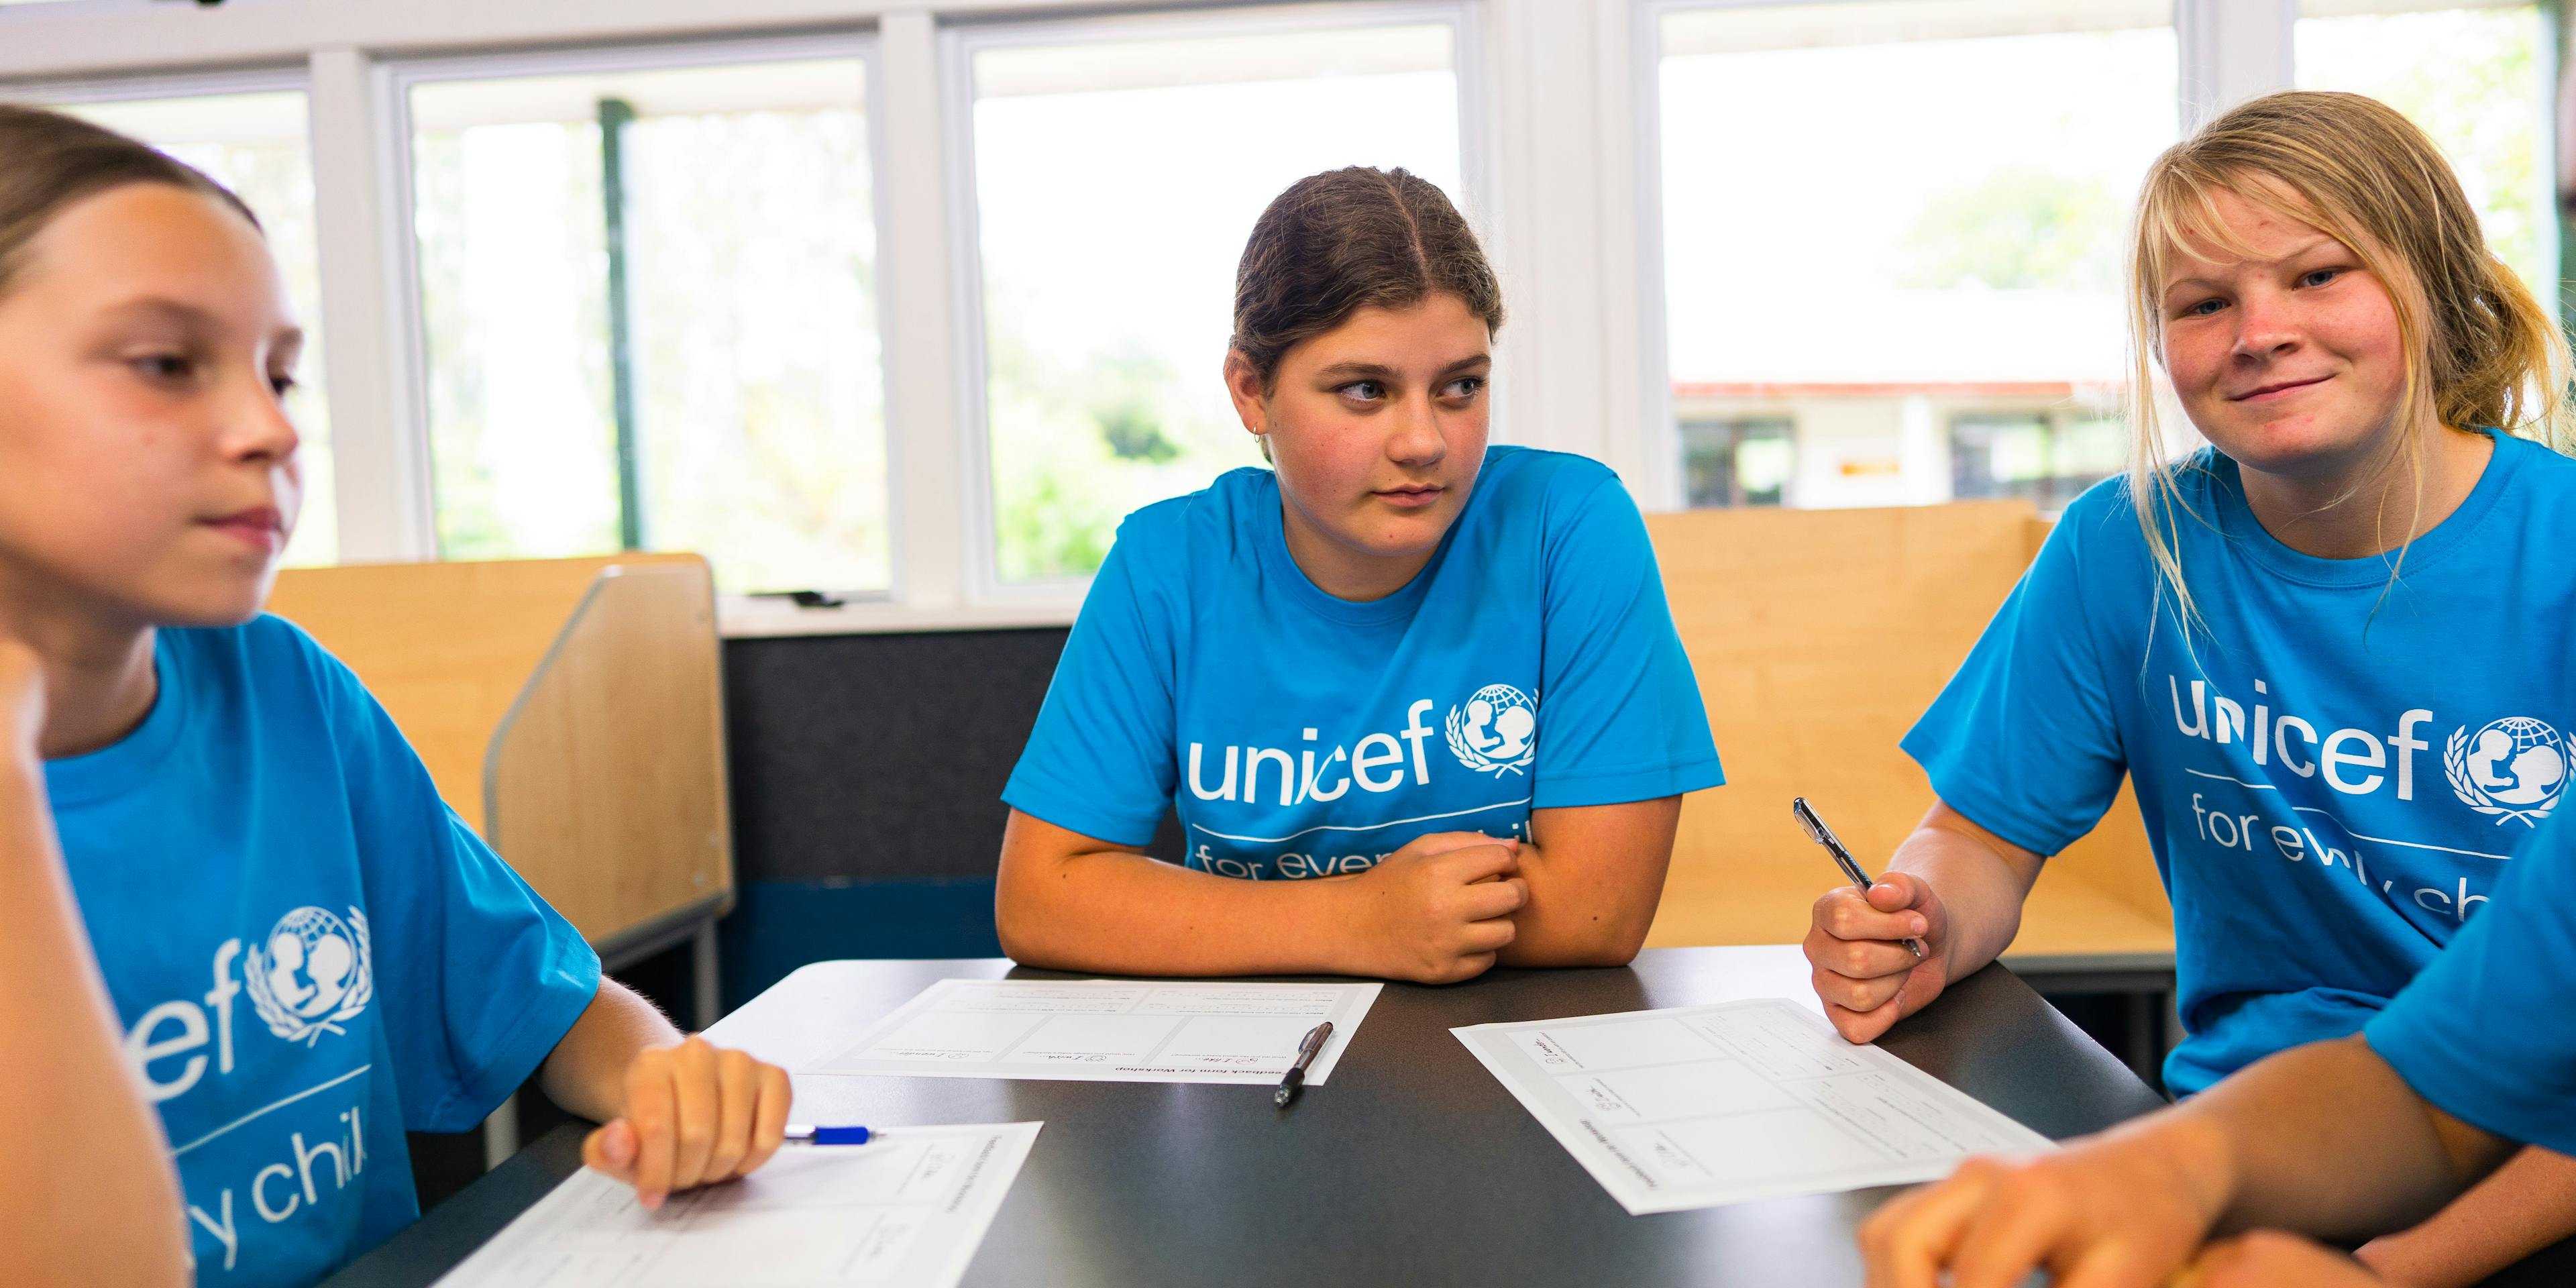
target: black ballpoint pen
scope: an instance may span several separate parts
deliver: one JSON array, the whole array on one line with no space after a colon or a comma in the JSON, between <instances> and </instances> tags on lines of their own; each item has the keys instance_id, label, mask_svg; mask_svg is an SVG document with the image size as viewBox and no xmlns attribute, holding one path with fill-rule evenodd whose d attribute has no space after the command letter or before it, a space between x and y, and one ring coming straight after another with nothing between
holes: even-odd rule
<instances>
[{"instance_id":1,"label":"black ballpoint pen","mask_svg":"<svg viewBox=\"0 0 2576 1288\"><path fill-rule=\"evenodd\" d=\"M1274 1095L1274 1104L1284 1108L1291 1102L1304 1082L1307 1070L1332 1033L1333 1025L1327 1020L1309 1030L1300 1043L1296 1060L1286 1073Z\"/></svg>"},{"instance_id":2,"label":"black ballpoint pen","mask_svg":"<svg viewBox=\"0 0 2576 1288\"><path fill-rule=\"evenodd\" d=\"M1834 861L1856 888L1865 894L1874 883L1835 835L1814 812L1803 797L1793 798L1793 813L1812 839L1827 850ZM1923 946L1917 939L1908 938L1901 942L1920 960L1926 954Z\"/></svg>"}]
</instances>

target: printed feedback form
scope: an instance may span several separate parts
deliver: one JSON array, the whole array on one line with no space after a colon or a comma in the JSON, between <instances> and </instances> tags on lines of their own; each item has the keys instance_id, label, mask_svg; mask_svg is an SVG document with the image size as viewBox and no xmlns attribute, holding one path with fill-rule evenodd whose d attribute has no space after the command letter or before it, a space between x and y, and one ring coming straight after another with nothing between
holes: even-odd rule
<instances>
[{"instance_id":1,"label":"printed feedback form","mask_svg":"<svg viewBox=\"0 0 2576 1288\"><path fill-rule=\"evenodd\" d=\"M1760 999L1719 1005L1468 1027L1451 1031L1630 1214L1656 1213L1776 1197L1930 1180L1970 1154L2054 1148L2047 1139L1874 1046L1851 1046L1815 1014L1782 999Z\"/></svg>"},{"instance_id":2,"label":"printed feedback form","mask_svg":"<svg viewBox=\"0 0 2576 1288\"><path fill-rule=\"evenodd\" d=\"M1301 1038L1318 1023L1329 1021L1335 1028L1305 1077L1308 1084L1324 1083L1382 988L1378 983L1244 984L1109 981L941 980L886 1018L841 1054L798 1072L1055 1080L1275 1084L1294 1062Z\"/></svg>"},{"instance_id":3,"label":"printed feedback form","mask_svg":"<svg viewBox=\"0 0 2576 1288\"><path fill-rule=\"evenodd\" d=\"M1043 1125L1029 1122L997 1125L892 1128L863 1146L790 1147L740 1181L674 1195L659 1212L642 1208L631 1188L586 1168L565 1181L443 1279L436 1288L950 1288L962 1277Z\"/></svg>"}]
</instances>

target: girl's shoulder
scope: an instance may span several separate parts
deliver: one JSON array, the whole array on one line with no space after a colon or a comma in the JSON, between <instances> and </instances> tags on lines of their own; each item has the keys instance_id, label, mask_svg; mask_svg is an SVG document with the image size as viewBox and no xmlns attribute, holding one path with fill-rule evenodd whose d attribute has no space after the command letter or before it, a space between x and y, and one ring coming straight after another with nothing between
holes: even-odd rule
<instances>
[{"instance_id":1,"label":"girl's shoulder","mask_svg":"<svg viewBox=\"0 0 2576 1288\"><path fill-rule=\"evenodd\" d=\"M346 668L297 623L263 611L249 620L232 627L169 628L164 633L177 647L203 657L227 659L264 677L286 675L307 676L324 672L346 673Z\"/></svg>"},{"instance_id":2,"label":"girl's shoulder","mask_svg":"<svg viewBox=\"0 0 2576 1288\"><path fill-rule=\"evenodd\" d=\"M1582 455L1537 448L1500 445L1489 447L1468 508L1459 523L1499 539L1506 530L1539 529L1542 541L1552 541L1577 528L1606 521L1615 529L1643 531L1639 510L1617 473L1610 466Z\"/></svg>"},{"instance_id":3,"label":"girl's shoulder","mask_svg":"<svg viewBox=\"0 0 2576 1288\"><path fill-rule=\"evenodd\" d=\"M1223 473L1203 489L1142 506L1122 520L1103 575L1114 580L1155 585L1188 582L1196 576L1228 576L1261 560L1263 543L1279 541L1280 496L1276 475L1268 468L1247 466ZM1458 520L1462 535L1475 542L1493 541L1535 525L1550 537L1605 518L1618 527L1642 529L1635 504L1611 467L1581 455L1535 448L1497 445L1487 447L1469 504Z\"/></svg>"},{"instance_id":4,"label":"girl's shoulder","mask_svg":"<svg viewBox=\"0 0 2576 1288\"><path fill-rule=\"evenodd\" d=\"M2542 441L2506 433L2495 433L2496 448L2495 461L2509 464L2518 477L2526 478L2538 489L2556 498L2576 497L2576 456Z\"/></svg>"},{"instance_id":5,"label":"girl's shoulder","mask_svg":"<svg viewBox=\"0 0 2576 1288\"><path fill-rule=\"evenodd\" d=\"M161 632L163 654L184 672L186 685L221 705L257 709L271 722L291 710L308 710L331 722L347 717L351 698L366 692L353 672L300 627L287 619L264 612L244 623L232 627L166 628Z\"/></svg>"},{"instance_id":6,"label":"girl's shoulder","mask_svg":"<svg viewBox=\"0 0 2576 1288\"><path fill-rule=\"evenodd\" d=\"M1226 472L1200 490L1148 504L1128 514L1118 527L1117 542L1168 548L1177 539L1257 528L1277 514L1278 486L1274 471L1260 466L1244 466ZM1620 481L1613 469L1591 458L1565 452L1509 445L1488 446L1475 485L1476 509L1518 511L1535 501L1555 502L1558 509L1585 501Z\"/></svg>"},{"instance_id":7,"label":"girl's shoulder","mask_svg":"<svg viewBox=\"0 0 2576 1288\"><path fill-rule=\"evenodd\" d=\"M2495 446L2485 471L2467 501L2437 531L2458 526L2468 530L2462 539L2492 557L2502 554L2497 542L2509 542L2518 553L2510 561L2526 573L2566 570L2569 563L2557 554L2571 525L2576 525L2576 458L2548 442L2498 432L2492 434Z\"/></svg>"},{"instance_id":8,"label":"girl's shoulder","mask_svg":"<svg viewBox=\"0 0 2576 1288\"><path fill-rule=\"evenodd\" d=\"M1579 502L1621 482L1615 470L1600 461L1573 453L1513 445L1488 446L1476 487L1479 494L1504 501L1546 499Z\"/></svg>"},{"instance_id":9,"label":"girl's shoulder","mask_svg":"<svg viewBox=\"0 0 2576 1288\"><path fill-rule=\"evenodd\" d=\"M2088 559L2100 558L2152 562L2133 481L2127 474L2114 474L2097 482L2076 497L2057 518L2049 540L2070 542ZM2207 446L2168 464L2162 480L2147 484L2161 494L2151 507L2169 540L2180 546L2196 544L2203 537L2219 537L2226 492L2233 487L2232 462Z\"/></svg>"},{"instance_id":10,"label":"girl's shoulder","mask_svg":"<svg viewBox=\"0 0 2576 1288\"><path fill-rule=\"evenodd\" d=\"M1129 513L1118 525L1116 540L1122 544L1133 538L1151 542L1176 536L1195 528L1228 528L1259 515L1261 504L1276 505L1277 487L1276 476L1268 467L1244 466L1225 471L1201 489L1147 504Z\"/></svg>"},{"instance_id":11,"label":"girl's shoulder","mask_svg":"<svg viewBox=\"0 0 2576 1288\"><path fill-rule=\"evenodd\" d=\"M1278 493L1275 475L1267 468L1248 466L1226 471L1203 489L1144 505L1128 514L1118 525L1102 574L1149 581L1186 580L1193 565L1215 557L1222 564L1252 552L1255 533L1277 527Z\"/></svg>"}]
</instances>

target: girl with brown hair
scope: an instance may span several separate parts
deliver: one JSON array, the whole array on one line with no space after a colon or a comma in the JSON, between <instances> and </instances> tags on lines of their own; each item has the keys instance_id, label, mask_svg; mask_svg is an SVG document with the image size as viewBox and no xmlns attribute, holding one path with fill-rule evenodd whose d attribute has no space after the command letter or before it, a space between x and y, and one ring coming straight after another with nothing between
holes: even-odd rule
<instances>
[{"instance_id":1,"label":"girl with brown hair","mask_svg":"<svg viewBox=\"0 0 2576 1288\"><path fill-rule=\"evenodd\" d=\"M1496 965L1623 964L1638 951L1660 895L1683 793L1721 781L1703 710L1637 510L1611 471L1582 457L1487 444L1491 341L1504 316L1498 284L1470 229L1438 188L1407 172L1352 168L1301 179L1264 211L1242 257L1224 378L1236 410L1276 468L1243 470L1129 516L1091 589L1005 799L1011 807L995 913L1005 951L1031 965L1137 974L1339 973L1444 983ZM1159 863L1139 852L1177 808L1186 864Z\"/></svg>"},{"instance_id":2,"label":"girl with brown hair","mask_svg":"<svg viewBox=\"0 0 2576 1288\"><path fill-rule=\"evenodd\" d=\"M2576 564L2563 551L2576 515L2576 463L2566 458L2568 356L2551 314L2489 251L2453 173L2421 131L2389 107L2356 95L2293 91L2227 111L2158 159L2144 181L2131 258L2134 468L2071 505L2031 570L1904 747L1926 767L1939 800L1875 889L1820 898L1806 947L1827 1013L1850 1039L1869 1040L2004 950L2044 859L2094 827L2129 777L2173 906L2182 1040L2164 1066L2169 1089L2189 1096L2274 1051L2358 1032L2481 908L2538 823L2565 803L2576 697L2564 626L2576 617ZM2576 1228L2576 1161L2534 1150L2426 1225L2366 1247L2364 1258L2409 1284L2467 1283ZM2151 366L2209 446L2179 459L2167 455Z\"/></svg>"},{"instance_id":3,"label":"girl with brown hair","mask_svg":"<svg viewBox=\"0 0 2576 1288\"><path fill-rule=\"evenodd\" d=\"M117 134L50 112L0 105L0 904L12 915L0 955L0 1191L11 1283L313 1283L409 1222L416 1212L404 1131L468 1131L532 1075L566 1109L601 1122L584 1155L657 1207L666 1193L757 1169L778 1146L791 1092L782 1070L681 1035L647 1001L602 975L584 940L447 809L404 738L353 675L293 626L260 613L299 507L298 438L286 405L302 341L256 221L238 199L198 172Z\"/></svg>"}]
</instances>

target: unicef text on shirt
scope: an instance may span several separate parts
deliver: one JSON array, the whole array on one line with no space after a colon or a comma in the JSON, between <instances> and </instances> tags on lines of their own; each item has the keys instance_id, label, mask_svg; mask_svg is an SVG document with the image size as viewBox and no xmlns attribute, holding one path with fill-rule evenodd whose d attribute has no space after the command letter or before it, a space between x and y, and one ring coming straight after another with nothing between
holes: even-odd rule
<instances>
[{"instance_id":1,"label":"unicef text on shirt","mask_svg":"<svg viewBox=\"0 0 2576 1288\"><path fill-rule=\"evenodd\" d=\"M210 987L203 995L166 1000L144 1010L126 1034L121 1051L156 1106L206 1084L206 1075L230 1076L246 1063L236 1041L237 999L247 995L256 1014L277 1042L300 1054L313 1052L326 1035L342 1035L373 998L371 939L365 914L353 906L342 915L309 904L288 910L257 943L226 937L211 952ZM240 1267L246 1233L325 1209L327 1199L353 1186L365 1171L364 1081L348 1086L370 1066L333 1070L365 1048L321 1058L329 1077L311 1086L250 1086L229 1094L276 1098L206 1135L172 1142L187 1186L187 1217L214 1246L191 1250L202 1272L218 1265L226 1272ZM263 1151L249 1135L224 1135L256 1118L269 1130L270 1147ZM233 1143L229 1150L190 1153L221 1137ZM229 1117L242 1105L217 1101L216 1115ZM275 1076L279 1066L268 1060L253 1077ZM309 1099L314 1093L340 1087L336 1099ZM261 1118L272 1111L292 1108L288 1118ZM254 1212L263 1226L246 1223Z\"/></svg>"},{"instance_id":2,"label":"unicef text on shirt","mask_svg":"<svg viewBox=\"0 0 2576 1288\"><path fill-rule=\"evenodd\" d=\"M343 917L310 905L289 911L272 927L264 942L246 947L240 938L226 938L212 952L211 988L200 999L173 999L148 1008L126 1033L122 1052L154 1103L170 1100L197 1086L209 1068L203 1049L212 1040L217 1074L235 1071L235 999L247 991L259 1017L275 1037L311 1048L323 1035L345 1033L344 1024L364 1010L374 994L367 918L354 907Z\"/></svg>"},{"instance_id":3,"label":"unicef text on shirt","mask_svg":"<svg viewBox=\"0 0 2576 1288\"><path fill-rule=\"evenodd\" d=\"M1389 793L1404 785L1407 759L1416 786L1430 785L1429 762L1423 744L1436 732L1442 733L1449 751L1464 767L1495 777L1525 774L1535 758L1537 704L1510 684L1488 684L1476 690L1465 702L1452 707L1441 730L1424 724L1423 717L1439 707L1432 699L1416 699L1407 707L1405 724L1399 731L1368 733L1349 748L1334 746L1319 759L1317 746L1304 746L1294 758L1286 749L1225 744L1222 780L1211 789L1203 777L1207 756L1203 742L1190 742L1185 769L1189 791L1199 800L1260 804L1263 765L1275 764L1279 807L1288 808L1311 801L1329 802L1342 798L1354 783L1368 793ZM1311 745L1320 741L1319 728L1303 727L1300 741ZM1327 782L1324 777L1346 762L1347 770Z\"/></svg>"},{"instance_id":4,"label":"unicef text on shirt","mask_svg":"<svg viewBox=\"0 0 2576 1288\"><path fill-rule=\"evenodd\" d=\"M1439 705L1431 699L1417 699L1408 706L1405 726L1396 733L1372 732L1347 749L1336 745L1319 762L1315 746L1306 746L1296 759L1282 748L1224 745L1223 778L1214 789L1206 785L1203 773L1204 744L1192 741L1187 752L1186 781L1193 796L1204 801L1260 802L1263 765L1275 763L1279 806L1288 808L1307 801L1333 801L1345 795L1354 783L1369 793L1386 793L1403 786L1408 749L1412 775L1417 785L1429 785L1429 768L1423 745L1437 731L1421 719ZM1328 786L1318 779L1346 760L1349 769ZM1301 740L1310 744L1319 740L1318 728L1304 727ZM1238 794L1238 764L1242 771Z\"/></svg>"},{"instance_id":5,"label":"unicef text on shirt","mask_svg":"<svg viewBox=\"0 0 2576 1288\"><path fill-rule=\"evenodd\" d=\"M2394 781L2398 800L2415 800L2416 753L2430 750L2435 744L2415 735L2421 726L2439 727L2430 708L2412 708L2397 715L2394 733L2383 736L2361 728L2338 728L2321 736L2315 723L2287 711L2276 714L2259 696L2269 694L2266 682L2254 681L2256 698L2250 715L2242 704L2209 691L2206 681L2191 680L2187 701L2179 677L2167 676L2176 727L2182 735L2218 743L2243 742L2257 767L2277 762L2296 776L2321 778L2330 788L2348 795L2369 795ZM2461 722L2442 742L2444 780L2460 803L2500 825L2516 822L2531 826L2550 812L2565 787L2568 765L2567 746L2559 731L2538 717L2510 715L2479 723Z\"/></svg>"}]
</instances>

